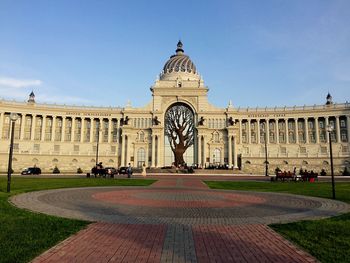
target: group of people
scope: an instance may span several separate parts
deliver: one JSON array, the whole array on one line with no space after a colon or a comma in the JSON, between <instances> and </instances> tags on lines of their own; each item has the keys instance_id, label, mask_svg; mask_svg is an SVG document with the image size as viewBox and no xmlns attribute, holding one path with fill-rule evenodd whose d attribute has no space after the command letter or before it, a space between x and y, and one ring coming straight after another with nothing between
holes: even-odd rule
<instances>
[{"instance_id":1,"label":"group of people","mask_svg":"<svg viewBox=\"0 0 350 263\"><path fill-rule=\"evenodd\" d=\"M296 167L294 167L293 172L289 171L283 171L279 168L278 167L275 169L276 179L280 179L284 180L284 178L286 178L298 180L298 178L301 178L302 181L312 181L318 178L318 173L316 173L312 170L310 171L304 170L301 168L300 167L299 173L299 177L297 176ZM320 175L322 176L326 175L326 173L324 169L322 169Z\"/></svg>"}]
</instances>

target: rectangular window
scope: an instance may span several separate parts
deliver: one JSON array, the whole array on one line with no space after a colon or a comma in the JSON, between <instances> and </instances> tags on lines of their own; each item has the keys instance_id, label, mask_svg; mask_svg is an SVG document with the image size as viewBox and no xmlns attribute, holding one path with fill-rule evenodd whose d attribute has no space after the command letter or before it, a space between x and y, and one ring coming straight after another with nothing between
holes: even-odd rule
<instances>
[{"instance_id":1,"label":"rectangular window","mask_svg":"<svg viewBox=\"0 0 350 263\"><path fill-rule=\"evenodd\" d=\"M340 120L340 127L342 128L346 128L346 124L345 120Z\"/></svg>"},{"instance_id":2,"label":"rectangular window","mask_svg":"<svg viewBox=\"0 0 350 263\"><path fill-rule=\"evenodd\" d=\"M13 146L13 151L15 152L19 152L19 143L14 143Z\"/></svg>"},{"instance_id":3,"label":"rectangular window","mask_svg":"<svg viewBox=\"0 0 350 263\"><path fill-rule=\"evenodd\" d=\"M324 125L325 126L323 121L320 121L319 124L319 128L324 129Z\"/></svg>"},{"instance_id":4,"label":"rectangular window","mask_svg":"<svg viewBox=\"0 0 350 263\"><path fill-rule=\"evenodd\" d=\"M116 151L116 146L111 146L111 153L115 153Z\"/></svg>"},{"instance_id":5,"label":"rectangular window","mask_svg":"<svg viewBox=\"0 0 350 263\"><path fill-rule=\"evenodd\" d=\"M34 153L39 153L40 149L40 144L34 144L34 145L33 149Z\"/></svg>"},{"instance_id":6,"label":"rectangular window","mask_svg":"<svg viewBox=\"0 0 350 263\"><path fill-rule=\"evenodd\" d=\"M60 151L60 145L54 145L54 151L55 153L59 153Z\"/></svg>"},{"instance_id":7,"label":"rectangular window","mask_svg":"<svg viewBox=\"0 0 350 263\"><path fill-rule=\"evenodd\" d=\"M314 124L311 120L309 123L308 121L308 125L309 129L313 129L314 128Z\"/></svg>"},{"instance_id":8,"label":"rectangular window","mask_svg":"<svg viewBox=\"0 0 350 263\"><path fill-rule=\"evenodd\" d=\"M74 145L74 152L79 152L79 145Z\"/></svg>"},{"instance_id":9,"label":"rectangular window","mask_svg":"<svg viewBox=\"0 0 350 263\"><path fill-rule=\"evenodd\" d=\"M327 152L327 147L323 146L321 148L321 153L326 154Z\"/></svg>"},{"instance_id":10,"label":"rectangular window","mask_svg":"<svg viewBox=\"0 0 350 263\"><path fill-rule=\"evenodd\" d=\"M300 153L306 153L306 147L300 147Z\"/></svg>"}]
</instances>

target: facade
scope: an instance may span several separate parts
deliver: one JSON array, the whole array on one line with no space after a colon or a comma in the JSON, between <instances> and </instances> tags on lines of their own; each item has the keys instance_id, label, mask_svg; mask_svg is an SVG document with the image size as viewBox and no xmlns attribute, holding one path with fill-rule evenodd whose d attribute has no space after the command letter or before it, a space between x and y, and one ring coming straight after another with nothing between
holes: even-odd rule
<instances>
[{"instance_id":1,"label":"facade","mask_svg":"<svg viewBox=\"0 0 350 263\"><path fill-rule=\"evenodd\" d=\"M25 103L0 100L0 172L7 171L8 156L10 140L10 112L18 113L19 117L16 122L14 134L15 138L14 147L13 168L16 173L26 167L37 165L49 174L56 165L62 172L76 172L79 167L86 173L97 161L107 166L126 166L129 162L135 167L140 167L144 164L148 167L161 167L173 165L174 157L165 131L168 120L164 117L175 104L187 107L192 114L193 142L184 154L184 159L187 164L196 164L203 168L212 165L223 165L249 173L265 173L266 144L270 174L277 167L283 170L290 170L302 168L319 172L322 168L329 172L330 166L329 136L326 129L329 124L335 129L330 135L332 141L335 173L338 174L346 168L350 168L349 140L350 136L350 103L334 104L329 93L325 105L293 107L255 108L235 108L231 103L225 108L217 108L210 104L207 97L208 89L193 63L183 50L180 41L174 54L165 64L161 73L151 89L152 101L143 108L135 108L129 105L123 108L99 107L90 107L42 104L36 103L34 93L30 93L29 100Z\"/></svg>"}]
</instances>

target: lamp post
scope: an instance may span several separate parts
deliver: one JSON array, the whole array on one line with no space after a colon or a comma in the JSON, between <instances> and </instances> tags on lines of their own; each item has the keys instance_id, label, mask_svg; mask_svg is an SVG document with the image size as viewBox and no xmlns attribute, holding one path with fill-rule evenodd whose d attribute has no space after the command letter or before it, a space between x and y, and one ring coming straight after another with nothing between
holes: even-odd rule
<instances>
[{"instance_id":1,"label":"lamp post","mask_svg":"<svg viewBox=\"0 0 350 263\"><path fill-rule=\"evenodd\" d=\"M268 173L268 156L267 141L267 135L266 130L268 129L263 128L263 131L265 135L264 144L265 142L265 176L269 176Z\"/></svg>"},{"instance_id":2,"label":"lamp post","mask_svg":"<svg viewBox=\"0 0 350 263\"><path fill-rule=\"evenodd\" d=\"M329 137L330 156L331 170L332 186L332 198L335 199L335 190L334 173L333 162L332 147L332 143L331 134L334 130L334 127L331 125L327 125L327 130Z\"/></svg>"},{"instance_id":3,"label":"lamp post","mask_svg":"<svg viewBox=\"0 0 350 263\"><path fill-rule=\"evenodd\" d=\"M14 141L14 137L15 123L18 118L18 115L15 113L11 113L10 116L11 123L10 128L11 129L10 142L9 159L8 164L7 183L7 190L8 194L10 192L11 184L12 164L13 148Z\"/></svg>"}]
</instances>

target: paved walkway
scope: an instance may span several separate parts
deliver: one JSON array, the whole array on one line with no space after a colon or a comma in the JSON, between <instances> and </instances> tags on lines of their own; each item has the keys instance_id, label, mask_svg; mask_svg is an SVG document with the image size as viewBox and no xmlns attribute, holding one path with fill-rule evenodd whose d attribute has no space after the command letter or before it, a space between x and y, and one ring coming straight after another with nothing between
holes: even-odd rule
<instances>
[{"instance_id":1,"label":"paved walkway","mask_svg":"<svg viewBox=\"0 0 350 263\"><path fill-rule=\"evenodd\" d=\"M199 179L182 177L168 178L164 177L150 187L105 187L64 189L35 192L14 196L11 201L17 206L53 215L93 221L97 221L75 235L69 238L35 259L34 262L285 262L316 262L313 258L290 243L268 227L266 224L327 217L350 211L349 205L338 201L282 194L211 190Z\"/></svg>"}]
</instances>

